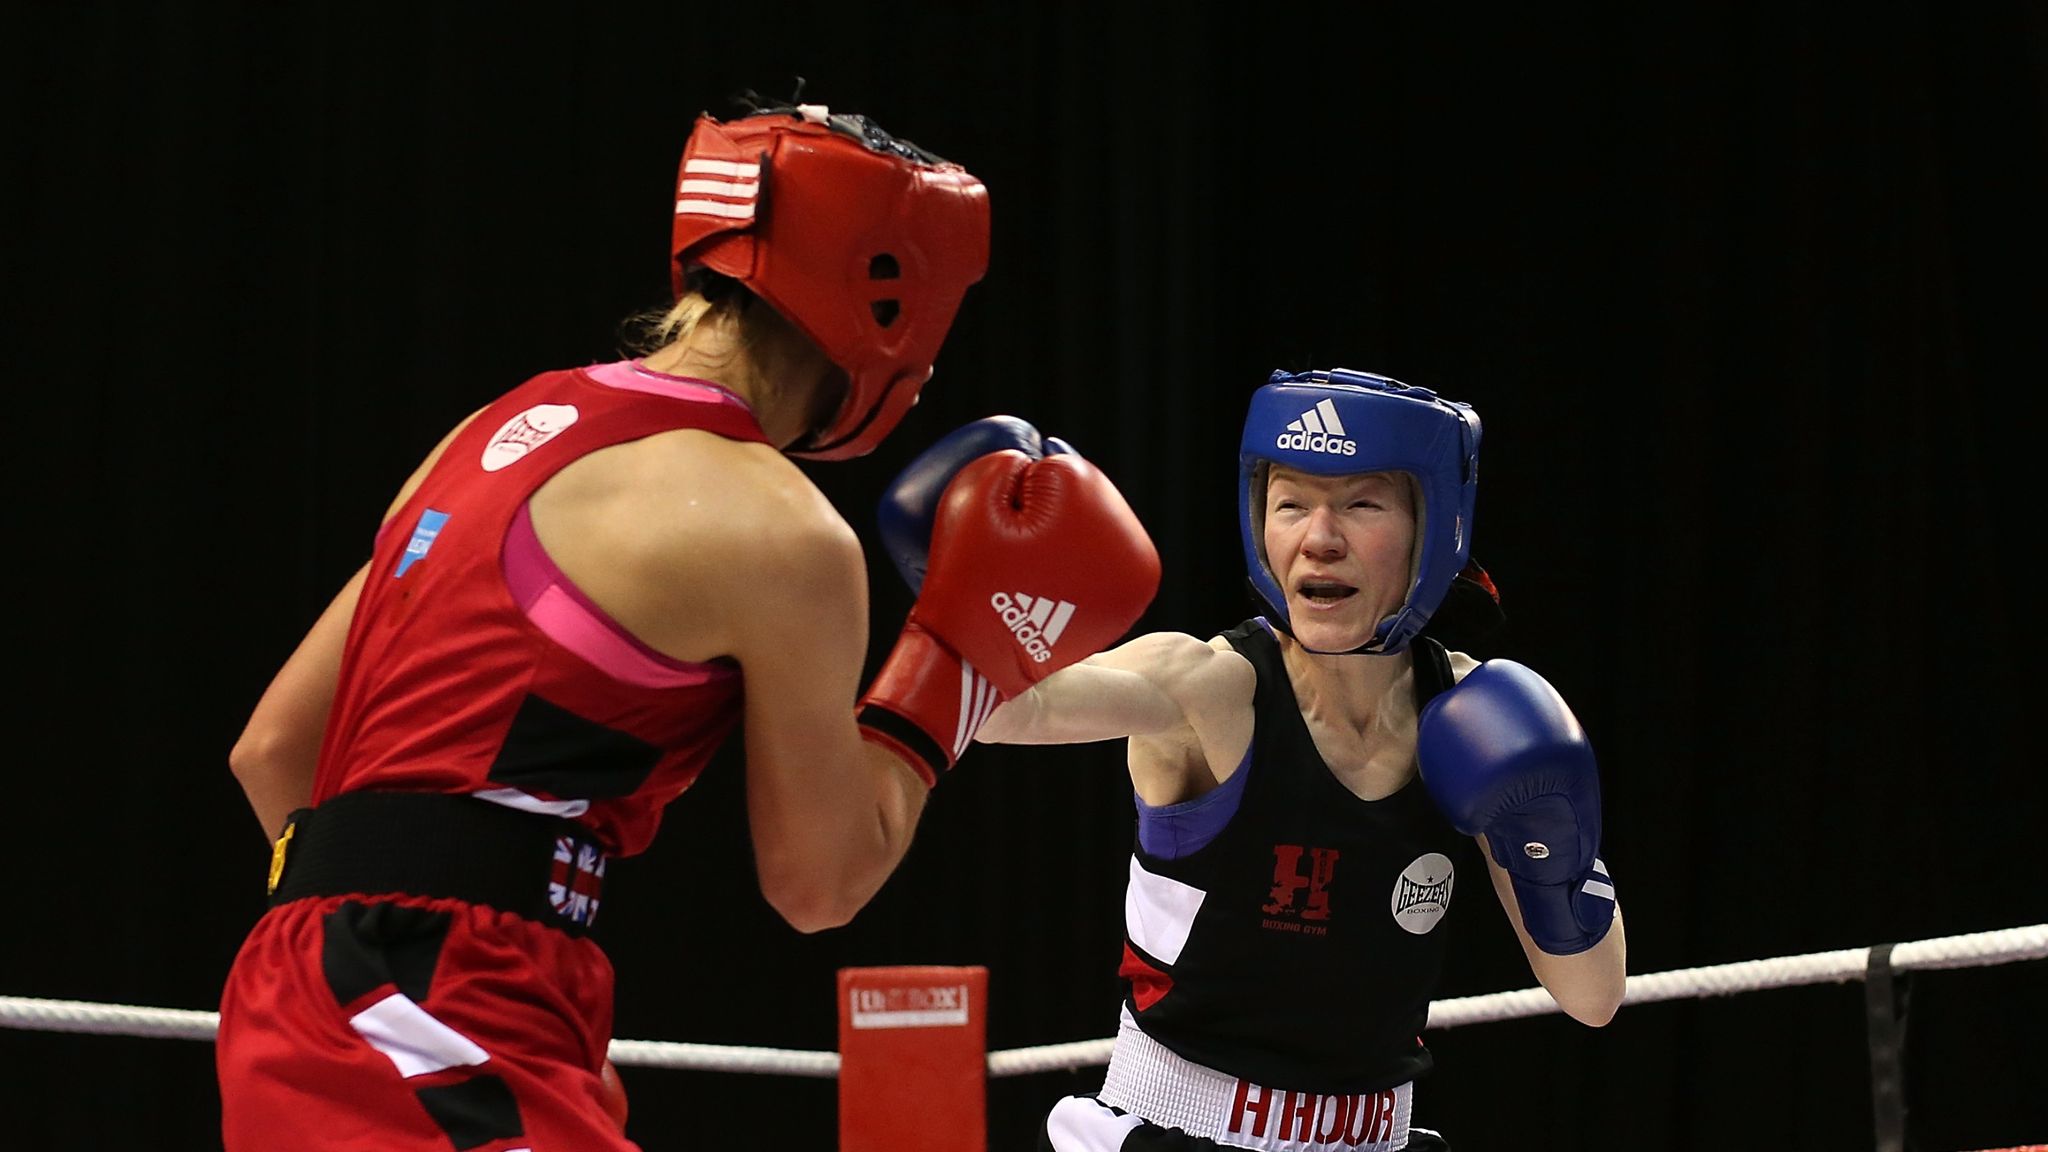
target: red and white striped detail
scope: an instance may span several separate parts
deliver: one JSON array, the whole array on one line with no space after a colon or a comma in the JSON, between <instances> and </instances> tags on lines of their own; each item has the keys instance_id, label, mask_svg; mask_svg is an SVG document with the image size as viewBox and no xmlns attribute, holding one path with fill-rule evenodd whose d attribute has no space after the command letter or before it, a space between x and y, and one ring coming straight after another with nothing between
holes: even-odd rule
<instances>
[{"instance_id":1,"label":"red and white striped detail","mask_svg":"<svg viewBox=\"0 0 2048 1152\"><path fill-rule=\"evenodd\" d=\"M956 730L951 750L955 762L962 756L976 733L1002 701L994 686L970 666L961 662L960 697Z\"/></svg>"},{"instance_id":2,"label":"red and white striped detail","mask_svg":"<svg viewBox=\"0 0 2048 1152\"><path fill-rule=\"evenodd\" d=\"M710 217L725 220L750 221L754 219L759 195L761 165L757 163L693 158L687 160L678 186L675 215Z\"/></svg>"}]
</instances>

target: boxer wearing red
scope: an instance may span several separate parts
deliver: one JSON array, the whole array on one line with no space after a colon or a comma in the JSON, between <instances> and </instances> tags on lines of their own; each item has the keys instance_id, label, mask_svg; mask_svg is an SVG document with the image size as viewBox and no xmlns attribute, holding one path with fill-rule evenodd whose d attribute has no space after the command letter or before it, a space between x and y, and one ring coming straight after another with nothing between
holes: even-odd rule
<instances>
[{"instance_id":1,"label":"boxer wearing red","mask_svg":"<svg viewBox=\"0 0 2048 1152\"><path fill-rule=\"evenodd\" d=\"M225 1149L629 1149L623 1094L608 1063L613 975L596 940L606 870L648 846L661 816L735 726L744 725L748 822L762 895L800 932L840 926L865 905L904 856L935 776L953 763L914 734L973 730L958 706L961 684L987 682L1000 700L1120 636L1148 605L1159 576L1153 546L1109 480L1079 458L1037 459L1028 436L951 463L929 533L935 574L871 693L856 701L867 641L865 565L853 530L790 459L839 460L871 451L916 399L963 295L987 262L987 198L973 176L860 118L805 104L696 124L678 177L674 242L677 302L644 357L531 378L450 431L391 503L372 553L271 682L233 751L231 765L272 838L271 909L253 928L226 981L217 1051ZM1007 649L1024 643L990 602L1021 580L1085 605L1067 639L1014 672ZM1094 557L1084 580L1069 576L1063 556Z\"/></svg>"}]
</instances>

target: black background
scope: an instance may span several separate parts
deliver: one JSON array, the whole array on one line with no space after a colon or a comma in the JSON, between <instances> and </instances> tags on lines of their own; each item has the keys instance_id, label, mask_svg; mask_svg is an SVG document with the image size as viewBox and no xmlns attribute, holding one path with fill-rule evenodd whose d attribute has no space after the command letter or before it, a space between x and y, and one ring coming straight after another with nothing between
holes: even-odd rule
<instances>
[{"instance_id":1,"label":"black background","mask_svg":"<svg viewBox=\"0 0 2048 1152\"><path fill-rule=\"evenodd\" d=\"M747 87L855 110L975 171L992 189L993 253L918 408L871 458L807 469L864 534L881 485L925 443L969 418L1010 411L1068 438L1116 479L1157 539L1168 575L1141 627L1211 634L1244 616L1232 460L1246 397L1275 368L1354 366L1472 401L1487 422L1476 551L1503 587L1511 624L1488 651L1542 670L1573 704L1601 755L1612 864L1639 973L2048 922L2035 584L2048 183L2048 16L2034 3L1583 5L470 5L28 6L6 18L8 422L11 912L0 924L0 994L210 1009L238 941L259 913L266 850L224 756L268 677L366 550L390 492L453 421L536 370L613 358L618 320L664 300L670 181L691 117ZM975 749L937 792L904 867L852 927L804 938L779 923L751 882L735 744L606 894L621 1037L830 1050L837 967L903 963L988 965L994 1049L1109 1036L1131 804L1116 745ZM1627 1008L1599 1032L1553 1017L1439 1031L1417 1108L1461 1149L1868 1149L1873 1126L1859 982ZM1907 1085L1914 1146L1935 1151L2048 1139L2048 993L2038 961L1914 979ZM207 1149L219 1143L209 1044L0 1030L0 1106L10 1147ZM628 1067L636 1136L650 1148L833 1146L831 1082ZM1468 886L1446 997L1533 983L1491 898ZM1021 1152L1053 1098L1100 1082L1094 1069L992 1081L990 1152ZM876 659L909 596L871 548Z\"/></svg>"}]
</instances>

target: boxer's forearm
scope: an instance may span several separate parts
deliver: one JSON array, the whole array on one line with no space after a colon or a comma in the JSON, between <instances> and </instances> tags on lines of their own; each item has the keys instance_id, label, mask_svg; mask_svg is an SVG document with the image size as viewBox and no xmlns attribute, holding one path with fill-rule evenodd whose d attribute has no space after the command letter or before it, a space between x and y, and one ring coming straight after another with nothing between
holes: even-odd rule
<instances>
[{"instance_id":1,"label":"boxer's forearm","mask_svg":"<svg viewBox=\"0 0 2048 1152\"><path fill-rule=\"evenodd\" d=\"M269 839L276 839L292 811L310 804L324 731L336 692L346 634L367 573L367 563L344 585L269 684L229 754L229 765Z\"/></svg>"},{"instance_id":2,"label":"boxer's forearm","mask_svg":"<svg viewBox=\"0 0 2048 1152\"><path fill-rule=\"evenodd\" d=\"M1535 977L1569 1017L1596 1028L1609 1022L1621 1004L1625 989L1626 955L1625 929L1619 905L1615 909L1612 924L1605 936L1589 950L1569 955L1555 955L1542 951L1531 938L1524 926L1511 882L1505 871L1488 859L1488 867L1497 894L1519 940Z\"/></svg>"},{"instance_id":3,"label":"boxer's forearm","mask_svg":"<svg viewBox=\"0 0 2048 1152\"><path fill-rule=\"evenodd\" d=\"M1054 674L996 709L974 738L981 743L1034 744L1083 743L1153 733L1184 723L1180 706L1144 676L1136 672L1085 661Z\"/></svg>"}]
</instances>

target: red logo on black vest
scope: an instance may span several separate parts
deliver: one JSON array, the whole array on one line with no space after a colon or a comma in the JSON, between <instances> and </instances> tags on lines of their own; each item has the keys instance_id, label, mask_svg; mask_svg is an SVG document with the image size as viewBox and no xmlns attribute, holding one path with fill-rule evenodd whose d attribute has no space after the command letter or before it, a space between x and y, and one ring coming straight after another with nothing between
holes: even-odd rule
<instances>
[{"instance_id":1,"label":"red logo on black vest","mask_svg":"<svg viewBox=\"0 0 2048 1152\"><path fill-rule=\"evenodd\" d=\"M1266 915L1261 927L1273 930L1318 935L1327 934L1327 922L1331 914L1328 889L1339 855L1338 850L1277 843L1274 847L1273 885L1261 910Z\"/></svg>"}]
</instances>

